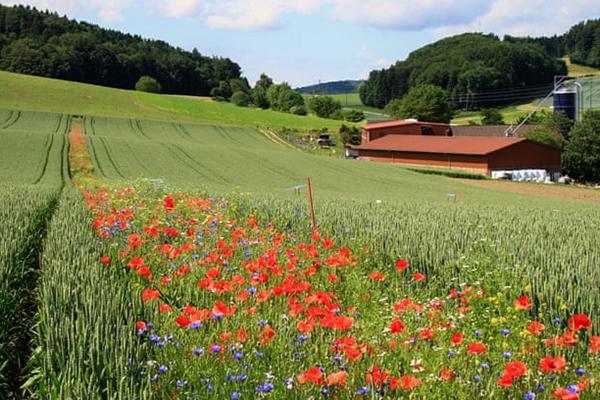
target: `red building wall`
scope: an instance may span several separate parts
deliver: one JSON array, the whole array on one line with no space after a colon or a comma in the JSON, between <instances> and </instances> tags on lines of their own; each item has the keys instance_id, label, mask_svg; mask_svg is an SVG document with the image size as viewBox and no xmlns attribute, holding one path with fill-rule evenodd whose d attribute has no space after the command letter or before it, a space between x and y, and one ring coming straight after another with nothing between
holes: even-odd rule
<instances>
[{"instance_id":1,"label":"red building wall","mask_svg":"<svg viewBox=\"0 0 600 400\"><path fill-rule=\"evenodd\" d=\"M375 128L362 127L362 143L367 143L373 140L375 140L386 135L423 135L423 127L430 127L425 129L426 132L435 136L446 136L450 126L445 124L430 124L415 122L417 123L401 124L395 126Z\"/></svg>"},{"instance_id":2,"label":"red building wall","mask_svg":"<svg viewBox=\"0 0 600 400\"><path fill-rule=\"evenodd\" d=\"M451 168L464 169L486 174L489 174L488 161L488 157L483 155L447 155L436 153L418 153L397 151L369 150L359 150L359 159L381 162L431 166Z\"/></svg>"},{"instance_id":3,"label":"red building wall","mask_svg":"<svg viewBox=\"0 0 600 400\"><path fill-rule=\"evenodd\" d=\"M491 170L512 169L541 168L548 170L550 172L561 172L561 152L557 149L529 141L525 141L495 152L489 155L489 166Z\"/></svg>"}]
</instances>

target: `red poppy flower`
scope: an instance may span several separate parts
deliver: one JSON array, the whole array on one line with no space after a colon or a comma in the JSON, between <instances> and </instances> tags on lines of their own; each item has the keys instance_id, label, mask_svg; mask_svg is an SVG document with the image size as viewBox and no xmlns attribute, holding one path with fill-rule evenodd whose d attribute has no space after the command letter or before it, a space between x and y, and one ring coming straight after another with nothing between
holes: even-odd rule
<instances>
[{"instance_id":1,"label":"red poppy flower","mask_svg":"<svg viewBox=\"0 0 600 400\"><path fill-rule=\"evenodd\" d=\"M413 273L412 276L415 280L420 281L426 281L426 277L422 274L417 272L415 273Z\"/></svg>"},{"instance_id":2,"label":"red poppy flower","mask_svg":"<svg viewBox=\"0 0 600 400\"><path fill-rule=\"evenodd\" d=\"M526 374L527 373L527 369L526 364L520 361L517 361L506 364L505 369L506 373L510 374L511 376L515 378L519 378Z\"/></svg>"},{"instance_id":3,"label":"red poppy flower","mask_svg":"<svg viewBox=\"0 0 600 400\"><path fill-rule=\"evenodd\" d=\"M101 262L102 262L107 265L109 265L111 262L110 258L107 256L101 256L100 258Z\"/></svg>"},{"instance_id":4,"label":"red poppy flower","mask_svg":"<svg viewBox=\"0 0 600 400\"><path fill-rule=\"evenodd\" d=\"M540 360L540 370L548 372L562 371L566 363L566 359L562 357L547 357Z\"/></svg>"},{"instance_id":5,"label":"red poppy flower","mask_svg":"<svg viewBox=\"0 0 600 400\"><path fill-rule=\"evenodd\" d=\"M180 327L187 327L191 322L191 321L188 316L184 315L180 315L182 316L177 317L176 322Z\"/></svg>"},{"instance_id":6,"label":"red poppy flower","mask_svg":"<svg viewBox=\"0 0 600 400\"><path fill-rule=\"evenodd\" d=\"M269 324L267 324L264 329L263 332L258 335L262 340L258 344L263 345L269 343L275 334L276 332L271 328Z\"/></svg>"},{"instance_id":7,"label":"red poppy flower","mask_svg":"<svg viewBox=\"0 0 600 400\"><path fill-rule=\"evenodd\" d=\"M600 336L590 336L589 339L590 344L589 353L593 353L599 351L600 349Z\"/></svg>"},{"instance_id":8,"label":"red poppy flower","mask_svg":"<svg viewBox=\"0 0 600 400\"><path fill-rule=\"evenodd\" d=\"M247 330L241 328L236 330L236 337L237 341L242 342L244 342L248 338L250 334Z\"/></svg>"},{"instance_id":9,"label":"red poppy flower","mask_svg":"<svg viewBox=\"0 0 600 400\"><path fill-rule=\"evenodd\" d=\"M418 378L411 376L405 375L400 378L401 384L402 384L401 388L407 390L411 390L413 389L422 383Z\"/></svg>"},{"instance_id":10,"label":"red poppy flower","mask_svg":"<svg viewBox=\"0 0 600 400\"><path fill-rule=\"evenodd\" d=\"M173 210L175 206L174 199L169 196L165 196L163 202L164 207L167 211L171 211Z\"/></svg>"},{"instance_id":11,"label":"red poppy flower","mask_svg":"<svg viewBox=\"0 0 600 400\"><path fill-rule=\"evenodd\" d=\"M530 333L537 335L541 333L545 328L545 325L537 321L532 321L529 325L528 329Z\"/></svg>"},{"instance_id":12,"label":"red poppy flower","mask_svg":"<svg viewBox=\"0 0 600 400\"><path fill-rule=\"evenodd\" d=\"M471 342L468 349L467 348L467 353L471 353L480 354L487 352L487 348L484 344L475 342Z\"/></svg>"},{"instance_id":13,"label":"red poppy flower","mask_svg":"<svg viewBox=\"0 0 600 400\"><path fill-rule=\"evenodd\" d=\"M513 304L518 310L523 309L531 309L532 307L529 297L525 295L523 295L513 302Z\"/></svg>"},{"instance_id":14,"label":"red poppy flower","mask_svg":"<svg viewBox=\"0 0 600 400\"><path fill-rule=\"evenodd\" d=\"M133 269L138 268L144 265L145 260L141 257L135 257L137 258L133 258L127 265L129 268L133 270Z\"/></svg>"},{"instance_id":15,"label":"red poppy flower","mask_svg":"<svg viewBox=\"0 0 600 400\"><path fill-rule=\"evenodd\" d=\"M591 328L591 322L589 318L584 314L575 314L569 319L568 324L570 329L574 331L578 331L583 328L587 329Z\"/></svg>"},{"instance_id":16,"label":"red poppy flower","mask_svg":"<svg viewBox=\"0 0 600 400\"><path fill-rule=\"evenodd\" d=\"M395 318L391 323L390 329L391 327L391 333L401 333L405 331L406 331L406 326L405 326L400 318Z\"/></svg>"},{"instance_id":17,"label":"red poppy flower","mask_svg":"<svg viewBox=\"0 0 600 400\"><path fill-rule=\"evenodd\" d=\"M442 370L440 373L440 378L444 380L451 380L453 377L454 369L448 369L444 366L442 366Z\"/></svg>"},{"instance_id":18,"label":"red poppy flower","mask_svg":"<svg viewBox=\"0 0 600 400\"><path fill-rule=\"evenodd\" d=\"M308 370L297 377L298 382L301 384L306 383L304 382L309 381L317 385L319 385L323 383L322 377L323 373L322 372L319 368L313 367Z\"/></svg>"},{"instance_id":19,"label":"red poppy flower","mask_svg":"<svg viewBox=\"0 0 600 400\"><path fill-rule=\"evenodd\" d=\"M385 279L385 275L380 272L371 272L369 275L369 276L371 279L380 281Z\"/></svg>"},{"instance_id":20,"label":"red poppy flower","mask_svg":"<svg viewBox=\"0 0 600 400\"><path fill-rule=\"evenodd\" d=\"M142 321L138 321L136 324L136 329L139 330L146 330L146 323Z\"/></svg>"},{"instance_id":21,"label":"red poppy flower","mask_svg":"<svg viewBox=\"0 0 600 400\"><path fill-rule=\"evenodd\" d=\"M342 371L334 373L328 375L327 380L328 387L329 386L336 384L342 386L344 386L348 374L347 371Z\"/></svg>"},{"instance_id":22,"label":"red poppy flower","mask_svg":"<svg viewBox=\"0 0 600 400\"><path fill-rule=\"evenodd\" d=\"M513 380L513 376L509 373L505 371L502 376L501 379L498 380L497 383L503 386L508 387L512 386Z\"/></svg>"},{"instance_id":23,"label":"red poppy flower","mask_svg":"<svg viewBox=\"0 0 600 400\"><path fill-rule=\"evenodd\" d=\"M457 345L462 343L464 337L462 333L458 332L457 332L452 336L451 341L451 343Z\"/></svg>"},{"instance_id":24,"label":"red poppy flower","mask_svg":"<svg viewBox=\"0 0 600 400\"><path fill-rule=\"evenodd\" d=\"M224 342L230 340L233 336L232 332L224 332L220 335L220 339Z\"/></svg>"},{"instance_id":25,"label":"red poppy flower","mask_svg":"<svg viewBox=\"0 0 600 400\"><path fill-rule=\"evenodd\" d=\"M160 293L159 290L147 289L142 293L142 301L145 302L151 299L156 299L160 297Z\"/></svg>"},{"instance_id":26,"label":"red poppy flower","mask_svg":"<svg viewBox=\"0 0 600 400\"><path fill-rule=\"evenodd\" d=\"M159 310L162 312L168 312L172 311L172 308L166 304L160 304L159 306Z\"/></svg>"},{"instance_id":27,"label":"red poppy flower","mask_svg":"<svg viewBox=\"0 0 600 400\"><path fill-rule=\"evenodd\" d=\"M396 262L395 266L397 270L403 270L409 267L409 263L407 261L403 260L400 260Z\"/></svg>"}]
</instances>

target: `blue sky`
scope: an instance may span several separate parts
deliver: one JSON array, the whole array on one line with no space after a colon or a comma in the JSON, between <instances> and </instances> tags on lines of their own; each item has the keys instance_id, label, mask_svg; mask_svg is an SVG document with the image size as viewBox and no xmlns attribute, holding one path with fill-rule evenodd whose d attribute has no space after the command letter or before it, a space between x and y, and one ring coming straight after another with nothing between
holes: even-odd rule
<instances>
[{"instance_id":1,"label":"blue sky","mask_svg":"<svg viewBox=\"0 0 600 400\"><path fill-rule=\"evenodd\" d=\"M272 77L275 82L288 82L293 87L336 80L367 78L370 70L390 67L395 61L405 59L411 51L444 37L466 32L493 33L497 35L534 36L561 34L580 21L600 18L600 0L491 0L272 0L60 0L0 1L2 5L25 4L44 10L56 11L62 15L151 39L159 39L187 50L198 49L203 55L228 57L239 64L252 86L262 72Z\"/></svg>"}]
</instances>

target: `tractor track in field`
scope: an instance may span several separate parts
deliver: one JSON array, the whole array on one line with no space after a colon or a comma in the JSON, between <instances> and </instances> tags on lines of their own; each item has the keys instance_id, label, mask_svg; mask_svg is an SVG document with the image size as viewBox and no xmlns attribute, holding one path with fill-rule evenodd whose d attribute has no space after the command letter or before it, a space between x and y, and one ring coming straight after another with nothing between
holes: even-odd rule
<instances>
[{"instance_id":1,"label":"tractor track in field","mask_svg":"<svg viewBox=\"0 0 600 400\"><path fill-rule=\"evenodd\" d=\"M299 151L303 151L289 143L278 137L275 133L265 129L259 129L260 132L266 137L270 140L277 144L286 148L295 150Z\"/></svg>"}]
</instances>

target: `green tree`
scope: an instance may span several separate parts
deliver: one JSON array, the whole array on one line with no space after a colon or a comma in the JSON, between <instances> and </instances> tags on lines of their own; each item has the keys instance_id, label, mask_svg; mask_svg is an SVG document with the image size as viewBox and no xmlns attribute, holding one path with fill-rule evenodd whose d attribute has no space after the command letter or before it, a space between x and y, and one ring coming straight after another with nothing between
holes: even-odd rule
<instances>
[{"instance_id":1,"label":"green tree","mask_svg":"<svg viewBox=\"0 0 600 400\"><path fill-rule=\"evenodd\" d=\"M565 141L554 132L544 127L537 127L532 130L521 135L520 136L536 142L552 146L561 149L563 148Z\"/></svg>"},{"instance_id":2,"label":"green tree","mask_svg":"<svg viewBox=\"0 0 600 400\"><path fill-rule=\"evenodd\" d=\"M318 117L325 118L329 118L335 112L342 109L341 103L330 96L314 96L309 99L308 104L310 110L315 113Z\"/></svg>"},{"instance_id":3,"label":"green tree","mask_svg":"<svg viewBox=\"0 0 600 400\"><path fill-rule=\"evenodd\" d=\"M482 118L481 122L483 126L484 125L503 125L504 121L502 113L496 108L492 108L488 109L481 109L480 114Z\"/></svg>"},{"instance_id":4,"label":"green tree","mask_svg":"<svg viewBox=\"0 0 600 400\"><path fill-rule=\"evenodd\" d=\"M249 95L242 91L237 91L232 95L231 100L231 102L238 106L243 107L247 107L249 104L251 99Z\"/></svg>"},{"instance_id":5,"label":"green tree","mask_svg":"<svg viewBox=\"0 0 600 400\"><path fill-rule=\"evenodd\" d=\"M353 109L349 110L347 110L343 111L343 114L344 120L351 122L359 122L365 119L365 116L363 112L359 110Z\"/></svg>"},{"instance_id":6,"label":"green tree","mask_svg":"<svg viewBox=\"0 0 600 400\"><path fill-rule=\"evenodd\" d=\"M156 79L149 76L142 76L135 85L135 90L140 91L154 93L161 93L161 85Z\"/></svg>"},{"instance_id":7,"label":"green tree","mask_svg":"<svg viewBox=\"0 0 600 400\"><path fill-rule=\"evenodd\" d=\"M292 107L304 105L304 99L299 93L291 89L288 83L284 82L285 83L271 85L267 91L267 97L272 109L278 111L289 112Z\"/></svg>"},{"instance_id":8,"label":"green tree","mask_svg":"<svg viewBox=\"0 0 600 400\"><path fill-rule=\"evenodd\" d=\"M401 100L397 109L397 114L392 114L393 116L405 119L410 118L414 118L421 121L445 123L449 123L452 118L453 112L447 100L447 94L445 90L437 86L429 84L422 84L411 89Z\"/></svg>"},{"instance_id":9,"label":"green tree","mask_svg":"<svg viewBox=\"0 0 600 400\"><path fill-rule=\"evenodd\" d=\"M567 174L576 179L587 181L600 182L600 111L587 111L584 115L581 121L576 123L570 133L563 155L563 169Z\"/></svg>"},{"instance_id":10,"label":"green tree","mask_svg":"<svg viewBox=\"0 0 600 400\"><path fill-rule=\"evenodd\" d=\"M259 79L252 90L252 100L255 106L263 109L267 109L271 106L267 95L268 88L273 85L273 81L270 77L263 73L262 72Z\"/></svg>"},{"instance_id":11,"label":"green tree","mask_svg":"<svg viewBox=\"0 0 600 400\"><path fill-rule=\"evenodd\" d=\"M359 145L361 144L361 130L357 127L349 127L344 124L342 124L339 130L339 132L341 139L344 144Z\"/></svg>"}]
</instances>

